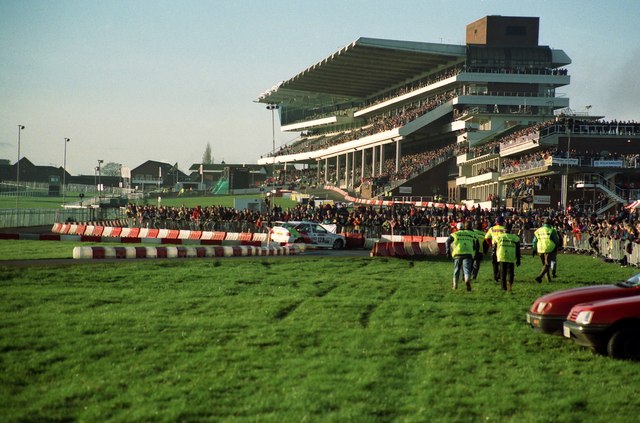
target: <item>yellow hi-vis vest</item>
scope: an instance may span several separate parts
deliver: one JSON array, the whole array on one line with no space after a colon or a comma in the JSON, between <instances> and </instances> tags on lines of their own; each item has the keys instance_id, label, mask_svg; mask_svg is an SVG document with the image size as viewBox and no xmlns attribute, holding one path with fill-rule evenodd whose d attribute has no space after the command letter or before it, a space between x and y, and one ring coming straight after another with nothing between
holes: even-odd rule
<instances>
[{"instance_id":1,"label":"yellow hi-vis vest","mask_svg":"<svg viewBox=\"0 0 640 423\"><path fill-rule=\"evenodd\" d=\"M485 235L485 240L489 240L491 242L492 238L500 234L504 233L504 226L500 225L494 225L494 226L488 229Z\"/></svg>"},{"instance_id":2,"label":"yellow hi-vis vest","mask_svg":"<svg viewBox=\"0 0 640 423\"><path fill-rule=\"evenodd\" d=\"M534 232L534 236L536 237L537 241L536 245L537 247L537 252L540 254L553 252L556 246L556 245L551 239L551 235L553 232L553 228L543 225Z\"/></svg>"},{"instance_id":3,"label":"yellow hi-vis vest","mask_svg":"<svg viewBox=\"0 0 640 423\"><path fill-rule=\"evenodd\" d=\"M474 243L476 239L476 235L472 231L464 230L459 230L459 231L452 233L451 236L453 238L452 249L452 257L467 255L473 256L475 254Z\"/></svg>"},{"instance_id":4,"label":"yellow hi-vis vest","mask_svg":"<svg viewBox=\"0 0 640 423\"><path fill-rule=\"evenodd\" d=\"M496 258L498 262L516 263L517 259L517 253L516 255L517 245L520 240L518 236L514 234L506 233L501 234L497 235L493 238L493 244L496 249Z\"/></svg>"}]
</instances>

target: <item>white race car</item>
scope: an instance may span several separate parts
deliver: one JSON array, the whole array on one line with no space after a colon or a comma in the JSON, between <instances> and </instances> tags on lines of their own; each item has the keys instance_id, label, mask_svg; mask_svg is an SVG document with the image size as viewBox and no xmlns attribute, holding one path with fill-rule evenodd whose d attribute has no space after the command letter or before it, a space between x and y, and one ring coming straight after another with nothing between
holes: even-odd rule
<instances>
[{"instance_id":1,"label":"white race car","mask_svg":"<svg viewBox=\"0 0 640 423\"><path fill-rule=\"evenodd\" d=\"M336 225L325 225L314 222L304 221L291 221L287 222L276 222L270 232L271 241L286 243L302 243L318 247L338 249L343 249L346 245L346 240L344 236L336 233Z\"/></svg>"}]
</instances>

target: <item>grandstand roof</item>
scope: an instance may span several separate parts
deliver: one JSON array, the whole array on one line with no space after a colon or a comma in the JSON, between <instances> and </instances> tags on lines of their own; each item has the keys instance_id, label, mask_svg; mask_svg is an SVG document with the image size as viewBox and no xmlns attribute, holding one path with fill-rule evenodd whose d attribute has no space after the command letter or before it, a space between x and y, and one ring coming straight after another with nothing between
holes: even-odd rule
<instances>
[{"instance_id":1,"label":"grandstand roof","mask_svg":"<svg viewBox=\"0 0 640 423\"><path fill-rule=\"evenodd\" d=\"M261 95L257 101L263 103L279 103L298 97L319 94L335 97L352 98L363 98L382 91L402 82L436 70L441 66L454 62L465 56L465 46L457 45L365 38L360 38L350 44Z\"/></svg>"}]
</instances>

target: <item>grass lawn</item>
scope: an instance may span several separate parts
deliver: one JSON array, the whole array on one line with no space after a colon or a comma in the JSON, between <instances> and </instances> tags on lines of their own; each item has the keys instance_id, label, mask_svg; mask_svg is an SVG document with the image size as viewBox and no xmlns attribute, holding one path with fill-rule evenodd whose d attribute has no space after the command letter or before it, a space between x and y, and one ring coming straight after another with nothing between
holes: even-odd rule
<instances>
[{"instance_id":1,"label":"grass lawn","mask_svg":"<svg viewBox=\"0 0 640 423\"><path fill-rule=\"evenodd\" d=\"M473 292L450 290L452 263L444 260L306 257L180 260L131 260L122 262L20 267L0 266L0 413L2 421L217 421L290 422L306 421L361 422L456 422L501 421L520 422L632 422L640 416L640 363L617 361L598 356L563 339L532 332L525 323L525 312L536 297L561 288L626 279L638 270L604 263L589 256L559 256L559 279L550 284L532 282L540 261L526 256L517 271L514 294L503 293L490 278L490 262L486 262ZM29 241L0 241L0 253L31 248ZM59 249L73 246L57 243Z\"/></svg>"}]
</instances>

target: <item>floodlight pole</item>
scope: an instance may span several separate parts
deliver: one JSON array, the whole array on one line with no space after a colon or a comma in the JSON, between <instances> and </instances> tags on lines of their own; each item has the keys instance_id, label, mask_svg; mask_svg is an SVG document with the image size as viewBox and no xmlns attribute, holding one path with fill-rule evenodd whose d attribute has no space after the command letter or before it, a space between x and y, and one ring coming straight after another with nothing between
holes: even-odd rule
<instances>
[{"instance_id":1,"label":"floodlight pole","mask_svg":"<svg viewBox=\"0 0 640 423\"><path fill-rule=\"evenodd\" d=\"M20 158L21 136L21 131L26 127L20 124L17 125L18 129L18 136L17 155L16 170L17 168L16 177L16 228L18 225L18 221L19 199L20 194L19 191L20 169Z\"/></svg>"},{"instance_id":2,"label":"floodlight pole","mask_svg":"<svg viewBox=\"0 0 640 423\"><path fill-rule=\"evenodd\" d=\"M275 110L279 109L279 106L275 104L270 104L266 106L266 109L270 110L272 115L272 190L275 190Z\"/></svg>"},{"instance_id":3,"label":"floodlight pole","mask_svg":"<svg viewBox=\"0 0 640 423\"><path fill-rule=\"evenodd\" d=\"M66 167L67 147L67 143L71 140L68 138L64 138L64 150L63 171L63 180L62 184L63 194L63 209L66 203Z\"/></svg>"}]
</instances>

